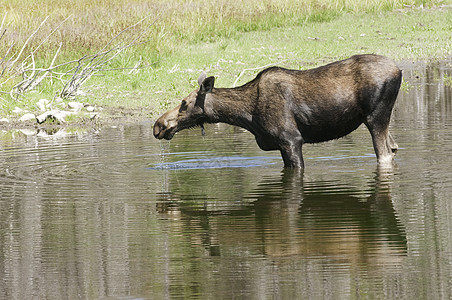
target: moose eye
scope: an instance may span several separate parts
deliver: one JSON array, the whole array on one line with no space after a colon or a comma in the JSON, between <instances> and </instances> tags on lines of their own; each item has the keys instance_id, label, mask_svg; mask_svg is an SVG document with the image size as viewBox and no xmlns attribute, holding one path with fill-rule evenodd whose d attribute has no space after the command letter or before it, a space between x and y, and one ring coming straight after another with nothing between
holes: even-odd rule
<instances>
[{"instance_id":1,"label":"moose eye","mask_svg":"<svg viewBox=\"0 0 452 300\"><path fill-rule=\"evenodd\" d=\"M182 112L187 110L188 108L186 100L182 100L181 103L179 110L179 112Z\"/></svg>"}]
</instances>

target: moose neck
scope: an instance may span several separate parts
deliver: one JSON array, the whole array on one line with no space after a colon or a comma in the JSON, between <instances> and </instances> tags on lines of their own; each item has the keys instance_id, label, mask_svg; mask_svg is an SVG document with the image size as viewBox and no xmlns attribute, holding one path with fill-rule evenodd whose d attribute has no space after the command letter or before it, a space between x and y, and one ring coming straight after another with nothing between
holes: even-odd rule
<instances>
[{"instance_id":1,"label":"moose neck","mask_svg":"<svg viewBox=\"0 0 452 300\"><path fill-rule=\"evenodd\" d=\"M214 89L206 102L206 115L207 113L209 123L216 123L221 122L237 126L244 128L253 133L255 133L253 129L252 119L254 107L254 103L257 97L257 93L252 86L244 86L236 88L222 88Z\"/></svg>"}]
</instances>

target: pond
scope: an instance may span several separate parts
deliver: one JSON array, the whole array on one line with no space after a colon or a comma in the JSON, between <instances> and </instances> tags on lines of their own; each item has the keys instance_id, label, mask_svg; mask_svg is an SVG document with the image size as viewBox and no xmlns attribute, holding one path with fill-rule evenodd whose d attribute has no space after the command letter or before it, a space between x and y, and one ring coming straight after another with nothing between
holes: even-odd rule
<instances>
[{"instance_id":1,"label":"pond","mask_svg":"<svg viewBox=\"0 0 452 300\"><path fill-rule=\"evenodd\" d=\"M181 132L169 143L153 139L151 122L128 127L105 128L97 132L48 134L23 131L2 132L0 138L0 299L159 299L180 298L203 299L336 299L358 298L445 299L452 298L452 87L452 61L427 63L401 63L404 73L404 90L397 99L390 130L400 147L392 169L378 169L369 133L364 127L339 140L304 147L306 170L302 172L285 171L279 153L259 151L252 135L241 129L225 125L209 125L203 138L199 129Z\"/></svg>"}]
</instances>

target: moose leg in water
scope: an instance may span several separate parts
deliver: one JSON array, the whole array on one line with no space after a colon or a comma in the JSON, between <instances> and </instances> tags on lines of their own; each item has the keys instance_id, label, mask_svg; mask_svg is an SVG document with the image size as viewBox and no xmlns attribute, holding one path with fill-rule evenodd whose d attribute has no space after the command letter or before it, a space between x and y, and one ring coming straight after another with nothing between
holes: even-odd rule
<instances>
[{"instance_id":1,"label":"moose leg in water","mask_svg":"<svg viewBox=\"0 0 452 300\"><path fill-rule=\"evenodd\" d=\"M281 145L281 147L280 151L284 162L284 166L290 168L304 168L304 163L302 155L302 142L301 138L297 139L292 138L291 140Z\"/></svg>"},{"instance_id":2,"label":"moose leg in water","mask_svg":"<svg viewBox=\"0 0 452 300\"><path fill-rule=\"evenodd\" d=\"M296 168L303 168L302 146L306 143L318 143L343 137L353 131L364 123L370 131L377 159L380 164L391 162L397 149L397 145L388 131L393 107L400 87L402 77L400 69L388 58L376 55L357 55L348 59L332 63L318 68L300 71L274 67L263 70L251 81L242 86L234 88L214 88L215 78L202 74L198 80L199 88L190 93L178 106L162 115L154 124L154 136L159 139L171 139L178 131L207 123L223 122L244 128L253 134L259 147L266 151L276 150L280 151L285 167Z\"/></svg>"},{"instance_id":3,"label":"moose leg in water","mask_svg":"<svg viewBox=\"0 0 452 300\"><path fill-rule=\"evenodd\" d=\"M389 110L388 107L393 107L397 96L400 85L400 79L395 75L392 80L387 80L384 85L379 86L375 85L375 90L370 93L369 98L369 102L371 106L371 113L368 114L364 123L367 127L372 137L374 149L379 163L382 164L386 164L391 163L398 148L398 146L389 131L390 120L392 109ZM373 94L376 99L371 99Z\"/></svg>"}]
</instances>

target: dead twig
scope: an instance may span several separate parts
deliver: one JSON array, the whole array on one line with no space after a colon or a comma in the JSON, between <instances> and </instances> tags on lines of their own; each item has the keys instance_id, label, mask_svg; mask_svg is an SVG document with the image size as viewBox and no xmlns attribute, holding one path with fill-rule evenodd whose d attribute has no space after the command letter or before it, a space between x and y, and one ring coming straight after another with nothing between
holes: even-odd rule
<instances>
[{"instance_id":1,"label":"dead twig","mask_svg":"<svg viewBox=\"0 0 452 300\"><path fill-rule=\"evenodd\" d=\"M41 47L70 17L65 19L44 38L38 44L26 57L23 57L24 52L32 40L41 29L50 17L46 17L31 34L23 44L20 50L15 53L11 53L16 44L13 40L5 53L0 55L0 88L10 81L15 81L19 77L23 77L19 82L15 83L9 92L4 91L0 91L0 93L8 94L13 98L23 95L26 92L33 89L48 77L53 85L53 79L59 80L63 85L60 91L56 94L63 98L75 96L83 84L98 72L104 72L114 70L131 69L131 73L136 71L139 67L141 63L141 59L133 68L104 68L109 64L119 55L129 48L149 41L140 41L145 35L151 27L158 20L159 16L152 22L142 30L137 32L131 31L151 17L151 14L140 20L136 23L124 29L117 34L109 41L96 53L89 55L85 55L78 59L57 64L56 61L62 47L61 41L49 66L43 68L37 66L37 55L38 51ZM3 29L6 18L6 13L0 26L0 41L5 35L6 29ZM133 32L130 36L118 41L120 37L125 35L126 32ZM70 68L64 72L58 70Z\"/></svg>"},{"instance_id":2,"label":"dead twig","mask_svg":"<svg viewBox=\"0 0 452 300\"><path fill-rule=\"evenodd\" d=\"M236 87L236 85L239 80L244 73L248 71L253 71L267 68L273 66L278 65L284 62L285 60L281 61L277 63L275 63L267 64L267 65L254 68L244 69L241 72L234 82L233 85L233 87Z\"/></svg>"},{"instance_id":3,"label":"dead twig","mask_svg":"<svg viewBox=\"0 0 452 300\"><path fill-rule=\"evenodd\" d=\"M60 97L63 98L74 96L81 86L96 73L106 69L102 68L125 50L136 45L138 40L144 36L149 29L157 20L157 18L149 25L145 29L121 44L112 46L115 40L116 40L126 32L136 27L150 17L150 14L136 23L122 30L115 36L98 52L90 56L84 57L77 61L77 66L73 72L71 78L64 86L60 93ZM111 46L111 49L107 48ZM68 72L66 75L71 73Z\"/></svg>"},{"instance_id":4,"label":"dead twig","mask_svg":"<svg viewBox=\"0 0 452 300\"><path fill-rule=\"evenodd\" d=\"M22 55L22 54L29 42L36 34L41 28L47 20L50 17L48 16L47 16L38 27L28 38L24 43L24 44L20 51L17 55L17 57L10 63L13 65L17 62Z\"/></svg>"}]
</instances>

